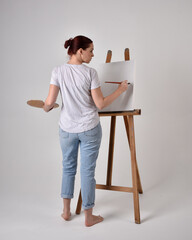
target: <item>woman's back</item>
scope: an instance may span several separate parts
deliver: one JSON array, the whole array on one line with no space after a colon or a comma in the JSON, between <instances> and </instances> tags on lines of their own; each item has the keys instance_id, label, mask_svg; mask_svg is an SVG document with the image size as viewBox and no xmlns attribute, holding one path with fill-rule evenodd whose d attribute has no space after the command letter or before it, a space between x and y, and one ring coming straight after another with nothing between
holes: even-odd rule
<instances>
[{"instance_id":1,"label":"woman's back","mask_svg":"<svg viewBox=\"0 0 192 240\"><path fill-rule=\"evenodd\" d=\"M59 87L61 95L62 101L62 105L60 118L59 125L64 131L76 133L86 131L91 129L95 127L99 122L99 118L97 108L91 96L91 89L94 89L100 87L100 82L96 70L87 66L83 64L68 64L66 63L53 69L50 83L55 85Z\"/></svg>"}]
</instances>

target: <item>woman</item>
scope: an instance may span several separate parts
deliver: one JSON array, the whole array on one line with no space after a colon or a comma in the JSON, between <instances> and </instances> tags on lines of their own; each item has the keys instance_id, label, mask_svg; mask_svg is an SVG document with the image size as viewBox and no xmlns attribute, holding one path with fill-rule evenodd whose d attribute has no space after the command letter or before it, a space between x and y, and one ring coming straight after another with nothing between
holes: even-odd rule
<instances>
[{"instance_id":1,"label":"woman","mask_svg":"<svg viewBox=\"0 0 192 240\"><path fill-rule=\"evenodd\" d=\"M102 109L110 104L125 91L127 90L128 86L127 81L122 82L117 89L110 95L104 98L101 91L100 84L96 70L85 65L82 63L89 63L94 55L93 53L94 47L92 40L84 36L77 36L73 39L71 38L65 42L64 47L68 49L68 55L70 56L70 60L66 63L53 69L48 96L43 107L46 112L50 111L53 107L60 89L62 104L59 125L60 144L61 146L63 157L63 168L61 192L64 206L62 216L65 220L69 220L71 215L70 210L70 202L73 197L75 176L76 175L78 147L80 146L81 160L81 165L80 169L81 177L81 185L82 205L85 215L85 226L91 226L102 221L104 217L92 215L92 211L95 203L95 188L96 182L94 177L95 173L96 162L98 155L102 134L102 132L97 109Z\"/></svg>"}]
</instances>

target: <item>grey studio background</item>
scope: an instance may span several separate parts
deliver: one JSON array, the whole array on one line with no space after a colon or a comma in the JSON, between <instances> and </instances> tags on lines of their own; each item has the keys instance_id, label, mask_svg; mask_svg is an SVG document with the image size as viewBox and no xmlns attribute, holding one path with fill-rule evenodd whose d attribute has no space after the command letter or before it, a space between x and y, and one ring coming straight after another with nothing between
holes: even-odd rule
<instances>
[{"instance_id":1,"label":"grey studio background","mask_svg":"<svg viewBox=\"0 0 192 240\"><path fill-rule=\"evenodd\" d=\"M0 142L0 236L1 240L14 239L62 239L67 236L71 239L101 238L120 239L191 239L192 235L191 227L192 217L191 159L192 111L191 105L192 75L191 59L192 51L192 2L185 0L145 0L94 1L88 0L75 1L41 0L0 0L0 60L1 84L0 91L1 107ZM70 222L65 222L60 216L62 209L62 200L60 196L60 190L62 167L62 161L58 135L59 108L47 114L41 110L29 107L26 102L31 99L45 99L48 93L51 72L54 67L68 61L67 53L63 46L65 40L80 34L90 37L95 43L94 57L89 66L97 68L98 64L105 61L107 50L113 50L112 61L120 61L124 59L124 49L129 47L131 58L136 60L135 100L137 107L142 109L142 115L135 117L136 153L144 194L140 196L141 225L134 224L133 198L131 193L96 190L96 205L93 212L97 215L101 214L105 219L103 223L96 225L91 228L85 228L83 211L78 217L74 215L80 187L79 162L75 188L75 195L71 205L73 217ZM112 185L131 186L130 160L127 141L124 129L123 120L119 117L117 121ZM104 184L106 180L108 145L110 119L102 117L101 121L103 132L102 144L96 170L96 183ZM61 103L59 97L57 103Z\"/></svg>"}]
</instances>

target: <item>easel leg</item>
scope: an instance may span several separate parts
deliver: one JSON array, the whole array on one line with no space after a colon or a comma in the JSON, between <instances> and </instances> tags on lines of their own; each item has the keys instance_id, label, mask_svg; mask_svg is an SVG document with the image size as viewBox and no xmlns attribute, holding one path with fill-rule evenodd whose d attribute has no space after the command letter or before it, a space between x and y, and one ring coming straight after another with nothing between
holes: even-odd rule
<instances>
[{"instance_id":1,"label":"easel leg","mask_svg":"<svg viewBox=\"0 0 192 240\"><path fill-rule=\"evenodd\" d=\"M76 210L76 214L80 214L81 210L82 202L81 191L80 189L79 197Z\"/></svg>"},{"instance_id":2,"label":"easel leg","mask_svg":"<svg viewBox=\"0 0 192 240\"><path fill-rule=\"evenodd\" d=\"M114 148L115 134L115 130L116 120L116 116L111 116L111 122L110 135L109 150L108 161L107 178L106 184L107 186L111 186L112 179L112 175L113 159Z\"/></svg>"},{"instance_id":3,"label":"easel leg","mask_svg":"<svg viewBox=\"0 0 192 240\"><path fill-rule=\"evenodd\" d=\"M136 161L136 166L137 178L138 190L141 195L143 193L140 177L138 168L137 161L138 160L134 160ZM129 128L129 120L128 116L122 116L124 117L124 121L127 134L127 135L129 146L130 148L130 143Z\"/></svg>"},{"instance_id":4,"label":"easel leg","mask_svg":"<svg viewBox=\"0 0 192 240\"><path fill-rule=\"evenodd\" d=\"M133 116L129 116L129 128L130 146L131 156L132 174L133 192L134 205L135 221L136 223L140 223L140 213L139 202L139 198L137 178L137 168L136 159L135 142L134 129Z\"/></svg>"}]
</instances>

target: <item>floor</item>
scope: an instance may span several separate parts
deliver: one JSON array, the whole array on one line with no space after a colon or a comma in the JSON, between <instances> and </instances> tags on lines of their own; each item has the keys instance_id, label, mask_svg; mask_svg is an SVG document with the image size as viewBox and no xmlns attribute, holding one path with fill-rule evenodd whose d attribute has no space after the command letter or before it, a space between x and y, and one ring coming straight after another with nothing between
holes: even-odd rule
<instances>
[{"instance_id":1,"label":"floor","mask_svg":"<svg viewBox=\"0 0 192 240\"><path fill-rule=\"evenodd\" d=\"M94 208L94 214L103 216L105 221L88 228L84 224L84 215L82 211L80 215L75 215L77 197L72 200L71 205L72 216L71 221L65 221L60 217L62 206L62 202L60 198L50 201L44 203L41 201L27 198L17 199L13 196L10 198L1 198L0 233L0 240L6 240L17 239L21 240L56 239L58 240L67 237L70 239L85 239L91 237L92 240L99 239L138 239L156 239L154 240L163 239L186 239L184 240L192 239L192 232L191 228L192 222L192 208L190 198L185 198L184 195L172 188L173 191L170 194L169 187L162 184L144 190L144 194L140 195L140 204L141 224L135 224L134 220L133 203L132 194L128 193L110 191L96 190L96 205Z\"/></svg>"}]
</instances>

